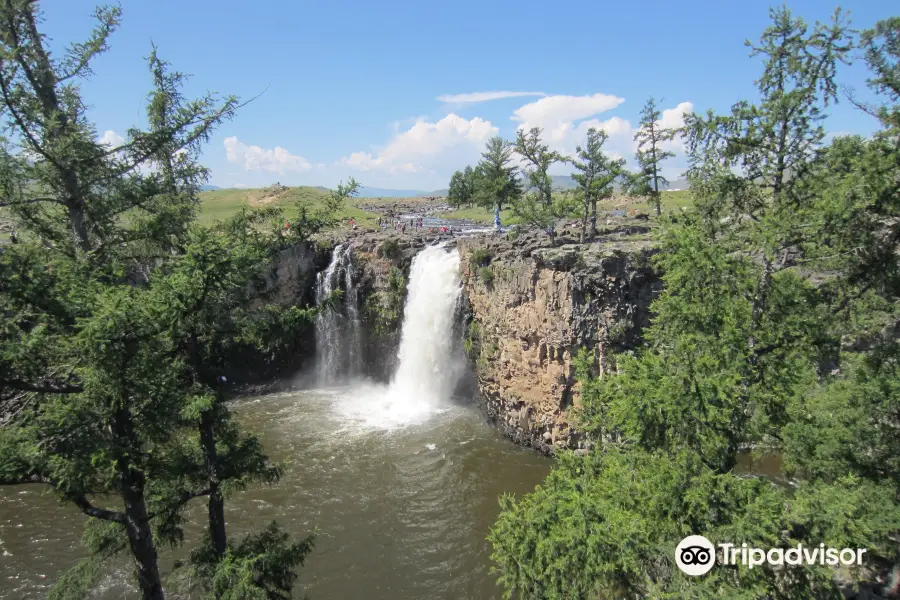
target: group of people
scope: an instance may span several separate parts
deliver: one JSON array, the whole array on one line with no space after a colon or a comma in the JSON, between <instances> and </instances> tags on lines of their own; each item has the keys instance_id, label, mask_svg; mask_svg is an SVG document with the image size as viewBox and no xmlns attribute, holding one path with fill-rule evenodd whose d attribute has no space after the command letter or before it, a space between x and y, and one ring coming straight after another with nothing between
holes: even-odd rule
<instances>
[{"instance_id":1,"label":"group of people","mask_svg":"<svg viewBox=\"0 0 900 600\"><path fill-rule=\"evenodd\" d=\"M414 230L425 230L424 218L420 217L409 219L402 219L390 217L380 218L378 224L381 229L386 229L390 227L399 232L405 233L408 227ZM444 226L438 227L428 227L428 233L452 233L452 227Z\"/></svg>"}]
</instances>

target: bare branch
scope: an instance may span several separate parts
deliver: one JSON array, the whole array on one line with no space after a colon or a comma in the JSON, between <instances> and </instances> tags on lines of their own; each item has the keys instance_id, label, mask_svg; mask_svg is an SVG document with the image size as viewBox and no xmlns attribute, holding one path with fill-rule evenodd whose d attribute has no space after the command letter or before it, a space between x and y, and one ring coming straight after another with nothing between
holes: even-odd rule
<instances>
[{"instance_id":1,"label":"bare branch","mask_svg":"<svg viewBox=\"0 0 900 600\"><path fill-rule=\"evenodd\" d=\"M32 383L19 380L8 380L0 379L0 386L27 392L63 394L79 393L83 391L83 386L75 384L63 384L51 382L44 382Z\"/></svg>"},{"instance_id":2,"label":"bare branch","mask_svg":"<svg viewBox=\"0 0 900 600\"><path fill-rule=\"evenodd\" d=\"M0 202L0 207L8 207L45 202L50 202L64 205L64 202L54 197L37 197L29 199L9 201L7 202Z\"/></svg>"}]
</instances>

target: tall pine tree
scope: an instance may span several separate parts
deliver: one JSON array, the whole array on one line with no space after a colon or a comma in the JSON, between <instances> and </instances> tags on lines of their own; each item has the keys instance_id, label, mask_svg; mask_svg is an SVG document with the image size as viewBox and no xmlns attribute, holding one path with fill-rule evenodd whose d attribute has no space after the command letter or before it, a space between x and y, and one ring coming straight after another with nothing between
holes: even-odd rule
<instances>
[{"instance_id":1,"label":"tall pine tree","mask_svg":"<svg viewBox=\"0 0 900 600\"><path fill-rule=\"evenodd\" d=\"M545 231L553 243L556 235L556 220L571 212L571 204L564 198L554 199L552 188L552 178L549 174L550 167L557 162L565 162L567 159L557 152L550 150L548 145L541 141L542 129L533 128L527 132L519 129L514 149L525 165L523 171L528 189L513 205L515 214L525 222L539 227Z\"/></svg>"},{"instance_id":2,"label":"tall pine tree","mask_svg":"<svg viewBox=\"0 0 900 600\"><path fill-rule=\"evenodd\" d=\"M663 145L674 138L676 131L663 127L661 120L662 114L658 107L655 99L651 97L642 109L639 127L634 136L634 141L637 142L636 159L639 169L631 175L630 192L635 195L648 198L655 209L657 216L661 215L661 203L660 186L668 186L668 181L662 174L662 163L667 159L673 157L675 153L663 149Z\"/></svg>"},{"instance_id":3,"label":"tall pine tree","mask_svg":"<svg viewBox=\"0 0 900 600\"><path fill-rule=\"evenodd\" d=\"M495 227L499 232L501 228L500 213L503 207L516 201L521 196L521 189L517 176L517 167L512 163L513 151L512 145L501 137L493 137L487 143L482 158L475 169L474 180L474 194L475 202L479 205L493 210Z\"/></svg>"},{"instance_id":4,"label":"tall pine tree","mask_svg":"<svg viewBox=\"0 0 900 600\"><path fill-rule=\"evenodd\" d=\"M835 73L849 48L847 26L839 13L830 24L809 27L783 8L772 11L772 23L753 50L764 54L759 103L738 102L730 114L688 118L691 178L697 208L662 222L657 260L666 288L652 306L656 316L637 354L612 357L615 369L600 379L593 371L596 358L586 351L579 362L584 407L579 422L596 446L587 457L564 455L543 487L518 502L508 498L491 534L499 575L510 597L541 598L649 597L842 598L844 590L868 582L887 581L899 558L895 540L900 516L896 443L898 346L895 333L900 311L897 256L899 148L888 118L872 139L840 138L824 147L820 123L826 104L836 100ZM674 564L674 548L689 534L761 548L814 547L867 548L864 566L839 573L831 566L809 565L715 568L703 577L683 576ZM790 487L759 473L739 474L737 464L745 450L782 455ZM873 87L898 59L885 42L897 33L883 23L871 35ZM889 91L881 115L895 114L897 97Z\"/></svg>"},{"instance_id":5,"label":"tall pine tree","mask_svg":"<svg viewBox=\"0 0 900 600\"><path fill-rule=\"evenodd\" d=\"M572 177L578 185L583 196L583 205L581 229L581 241L585 242L588 232L587 222L590 215L590 225L589 234L594 237L597 233L596 225L597 217L597 203L612 196L614 191L613 184L623 173L625 159L614 159L607 157L603 151L603 145L609 137L605 131L590 128L587 133L587 142L584 147L578 146L576 158L571 162L578 172L573 173Z\"/></svg>"},{"instance_id":6,"label":"tall pine tree","mask_svg":"<svg viewBox=\"0 0 900 600\"><path fill-rule=\"evenodd\" d=\"M310 319L310 310L255 307L248 295L257 272L291 239L281 234L278 211L244 212L208 231L194 223L199 189L208 174L195 160L209 134L238 108L235 98L186 100L180 93L184 78L152 52L149 61L154 88L148 99L147 130L131 129L124 144L112 147L98 142L77 86L90 72L91 61L103 51L120 18L119 9L98 9L98 26L87 42L73 45L61 59L51 59L39 30L40 15L34 1L12 0L0 8L0 94L10 135L0 151L0 192L23 232L19 240L0 253L0 387L0 484L45 483L87 515L93 554L59 582L68 596L87 592L106 558L123 551L131 556L142 598L164 598L157 556L159 546L182 543L183 508L195 497L208 497L208 539L192 562L202 586L222 598L229 581L243 584L242 595L289 596L294 568L311 549L310 538L293 544L274 527L237 543L228 540L224 526L222 485L238 489L253 480L272 481L280 471L268 463L256 438L241 431L227 409L215 375L226 368L229 350L240 344L270 348L280 330L290 331ZM307 231L330 223L328 215L306 213ZM352 187L339 189L327 207L334 210Z\"/></svg>"}]
</instances>

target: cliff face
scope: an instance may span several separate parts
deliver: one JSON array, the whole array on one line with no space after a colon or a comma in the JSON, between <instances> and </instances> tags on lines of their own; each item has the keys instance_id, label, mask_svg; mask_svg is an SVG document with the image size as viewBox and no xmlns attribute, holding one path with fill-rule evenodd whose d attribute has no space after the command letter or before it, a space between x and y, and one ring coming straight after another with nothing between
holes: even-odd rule
<instances>
[{"instance_id":1,"label":"cliff face","mask_svg":"<svg viewBox=\"0 0 900 600\"><path fill-rule=\"evenodd\" d=\"M573 360L581 347L589 350L595 369L602 373L610 351L630 348L649 319L648 306L661 285L648 260L653 251L647 238L648 228L631 221L610 226L599 242L580 245L562 235L560 245L552 248L545 237L532 233L513 239L493 235L456 239L461 259L466 332L461 333L477 379L477 394L488 418L515 441L549 453L561 448L580 448L584 444L575 431L571 411L580 401ZM282 254L267 275L260 301L303 306L314 304L316 273L328 267L334 245L350 242L353 274L363 332L365 376L385 380L395 371L409 271L414 256L426 245L438 241L434 236L365 232L292 248ZM312 331L293 348L290 361L283 357L270 366L283 374L309 363L316 344Z\"/></svg>"},{"instance_id":2,"label":"cliff face","mask_svg":"<svg viewBox=\"0 0 900 600\"><path fill-rule=\"evenodd\" d=\"M514 440L548 453L560 448L580 448L583 444L573 427L570 411L580 401L573 363L580 347L590 349L596 368L602 373L609 350L630 348L649 319L648 306L659 288L659 281L649 265L650 242L624 239L588 244L564 244L558 247L542 246L538 238L511 240L481 237L459 240L465 293L471 317L466 347L475 364L483 406L489 418Z\"/></svg>"},{"instance_id":3,"label":"cliff face","mask_svg":"<svg viewBox=\"0 0 900 600\"><path fill-rule=\"evenodd\" d=\"M331 250L326 246L318 246L314 243L302 242L281 251L272 263L260 276L260 280L254 290L256 306L271 304L305 307L315 304L315 285L317 273L327 267ZM269 352L263 352L249 345L240 345L232 349L228 361L229 380L248 393L281 388L281 384L272 381L278 378L298 372L314 361L315 347L313 336L313 327L309 327L300 336L283 336Z\"/></svg>"}]
</instances>

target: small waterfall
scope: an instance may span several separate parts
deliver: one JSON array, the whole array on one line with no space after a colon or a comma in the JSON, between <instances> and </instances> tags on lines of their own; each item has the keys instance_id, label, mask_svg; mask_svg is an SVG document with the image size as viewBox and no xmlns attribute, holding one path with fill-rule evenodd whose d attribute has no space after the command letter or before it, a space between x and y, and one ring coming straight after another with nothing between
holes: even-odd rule
<instances>
[{"instance_id":1,"label":"small waterfall","mask_svg":"<svg viewBox=\"0 0 900 600\"><path fill-rule=\"evenodd\" d=\"M399 365L390 387L390 393L398 402L430 407L450 397L458 379L458 369L454 368L454 325L457 303L461 290L459 271L459 255L456 249L450 251L440 246L431 246L421 251L413 260L409 279L399 353Z\"/></svg>"},{"instance_id":2,"label":"small waterfall","mask_svg":"<svg viewBox=\"0 0 900 600\"><path fill-rule=\"evenodd\" d=\"M362 372L362 334L359 320L358 291L353 278L352 258L349 243L343 243L334 248L332 258L328 268L317 276L316 300L317 306L321 306L335 290L342 290L343 295L338 306L320 312L316 321L316 362L317 380L320 385L330 385L358 375Z\"/></svg>"}]
</instances>

